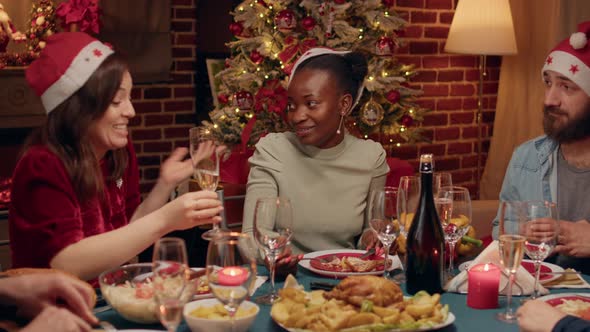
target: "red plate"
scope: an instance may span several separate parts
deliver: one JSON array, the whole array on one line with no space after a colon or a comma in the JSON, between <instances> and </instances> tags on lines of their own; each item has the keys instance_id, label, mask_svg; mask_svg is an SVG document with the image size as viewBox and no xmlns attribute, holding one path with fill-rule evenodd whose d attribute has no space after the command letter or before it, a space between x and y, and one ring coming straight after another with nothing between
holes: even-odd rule
<instances>
[{"instance_id":1,"label":"red plate","mask_svg":"<svg viewBox=\"0 0 590 332\"><path fill-rule=\"evenodd\" d=\"M359 257L363 255L363 253L338 253L334 254L328 254L320 256L314 258L309 261L311 267L320 270L334 272L352 272L350 271L343 271L342 267L338 266L334 266L329 264L322 263L321 260L324 259L340 258L341 259L344 257ZM378 260L384 259L380 256L373 255L363 259L367 261ZM378 271L382 271L385 267L382 265L378 265L375 270Z\"/></svg>"},{"instance_id":2,"label":"red plate","mask_svg":"<svg viewBox=\"0 0 590 332\"><path fill-rule=\"evenodd\" d=\"M541 264L540 271L540 275L539 279L540 281L544 281L553 278L554 275L549 273L552 272L551 268L543 264ZM529 261L522 261L521 265L530 273L531 273L534 277L535 273L534 263Z\"/></svg>"},{"instance_id":3,"label":"red plate","mask_svg":"<svg viewBox=\"0 0 590 332\"><path fill-rule=\"evenodd\" d=\"M557 306L563 303L563 301L568 300L572 301L575 300L581 300L581 301L590 303L590 298L573 294L571 295L565 295L558 297L545 300L545 302L546 302L552 306Z\"/></svg>"}]
</instances>

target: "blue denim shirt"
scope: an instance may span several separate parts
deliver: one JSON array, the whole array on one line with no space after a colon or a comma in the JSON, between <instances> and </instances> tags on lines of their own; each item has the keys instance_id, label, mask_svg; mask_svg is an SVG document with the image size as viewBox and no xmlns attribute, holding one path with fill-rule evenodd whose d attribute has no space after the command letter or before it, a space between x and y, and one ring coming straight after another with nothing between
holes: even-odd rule
<instances>
[{"instance_id":1,"label":"blue denim shirt","mask_svg":"<svg viewBox=\"0 0 590 332\"><path fill-rule=\"evenodd\" d=\"M541 136L528 141L516 148L508 165L499 197L500 201L541 200L556 202L557 178L557 170L555 166L557 161L557 153L559 144L555 141L546 136ZM497 239L498 235L499 214L493 221L493 227L492 234L494 239Z\"/></svg>"},{"instance_id":2,"label":"blue denim shirt","mask_svg":"<svg viewBox=\"0 0 590 332\"><path fill-rule=\"evenodd\" d=\"M508 201L543 200L557 203L557 160L559 143L546 136L541 136L526 142L518 147L513 154L507 169L499 197L500 201ZM562 255L554 255L545 260L566 267L574 268L583 273L590 273L590 258L579 258ZM493 221L493 226L492 235L494 239L498 239L499 210L496 217Z\"/></svg>"}]
</instances>

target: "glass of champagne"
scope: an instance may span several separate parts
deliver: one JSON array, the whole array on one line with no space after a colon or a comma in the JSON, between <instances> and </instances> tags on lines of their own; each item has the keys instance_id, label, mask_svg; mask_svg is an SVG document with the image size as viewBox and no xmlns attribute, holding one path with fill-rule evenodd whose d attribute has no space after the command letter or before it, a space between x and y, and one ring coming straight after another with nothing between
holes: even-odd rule
<instances>
[{"instance_id":1,"label":"glass of champagne","mask_svg":"<svg viewBox=\"0 0 590 332\"><path fill-rule=\"evenodd\" d=\"M235 315L240 305L251 293L253 289L256 277L256 255L257 249L250 236L244 233L224 231L220 231L219 234L210 240L207 253L206 266L207 277L210 289L215 298L219 300L227 311L231 321L231 330L233 331L235 327L234 321Z\"/></svg>"},{"instance_id":2,"label":"glass of champagne","mask_svg":"<svg viewBox=\"0 0 590 332\"><path fill-rule=\"evenodd\" d=\"M206 127L194 127L189 129L190 153L194 169L194 178L196 178L200 188L203 190L216 191L219 179L219 155L216 142L210 129ZM211 238L220 232L219 225L214 223L212 229L202 234L202 238L206 240L211 240Z\"/></svg>"},{"instance_id":3,"label":"glass of champagne","mask_svg":"<svg viewBox=\"0 0 590 332\"><path fill-rule=\"evenodd\" d=\"M407 234L410 228L415 213L417 208L420 196L420 178L416 176L402 176L400 179L400 183L398 189L398 197L397 206L398 218L400 222L400 234L404 240L407 239ZM398 255L402 263L402 271L406 263L406 253L405 255L406 248L398 249ZM405 282L405 273L398 273L393 279L399 283ZM403 245L405 245L405 241L403 241Z\"/></svg>"},{"instance_id":4,"label":"glass of champagne","mask_svg":"<svg viewBox=\"0 0 590 332\"><path fill-rule=\"evenodd\" d=\"M453 186L451 173L445 172L436 172L434 173L433 184L433 194L435 198L436 198L441 188L446 187L451 187Z\"/></svg>"},{"instance_id":5,"label":"glass of champagne","mask_svg":"<svg viewBox=\"0 0 590 332\"><path fill-rule=\"evenodd\" d=\"M541 262L546 259L555 247L557 242L557 237L559 233L559 224L557 220L557 207L555 203L544 201L531 201L527 203L527 212L525 230L526 231L525 252L529 258L533 259L535 270L535 275L534 292L528 299L536 299L539 295L538 287L540 274Z\"/></svg>"},{"instance_id":6,"label":"glass of champagne","mask_svg":"<svg viewBox=\"0 0 590 332\"><path fill-rule=\"evenodd\" d=\"M282 197L266 197L257 199L255 207L253 226L253 232L255 241L262 250L268 262L270 272L271 292L260 296L255 299L256 303L267 304L272 304L278 297L275 287L275 279L276 261L279 255L288 245L293 234L293 227L292 206L289 199Z\"/></svg>"},{"instance_id":7,"label":"glass of champagne","mask_svg":"<svg viewBox=\"0 0 590 332\"><path fill-rule=\"evenodd\" d=\"M527 217L527 203L520 201L503 201L500 203L499 230L499 251L500 261L506 273L509 273L509 279L506 297L507 299L505 312L498 313L496 316L499 320L510 323L515 323L517 317L511 305L512 293L512 288L517 270L521 263L524 253L524 247L526 239L525 234L525 226Z\"/></svg>"},{"instance_id":8,"label":"glass of champagne","mask_svg":"<svg viewBox=\"0 0 590 332\"><path fill-rule=\"evenodd\" d=\"M182 313L184 305L193 293L187 289L189 288L187 260L187 253L184 240L177 238L161 238L155 243L152 266L153 270L154 297L157 306L159 319L163 326L170 332L176 331L182 319Z\"/></svg>"},{"instance_id":9,"label":"glass of champagne","mask_svg":"<svg viewBox=\"0 0 590 332\"><path fill-rule=\"evenodd\" d=\"M454 186L449 187L441 187L438 194L435 198L435 203L440 220L442 224L445 242L449 250L449 262L446 274L446 280L452 279L455 275L454 259L455 253L455 248L457 244L468 231L471 223L472 215L472 209L470 195L468 189L464 187Z\"/></svg>"},{"instance_id":10,"label":"glass of champagne","mask_svg":"<svg viewBox=\"0 0 590 332\"><path fill-rule=\"evenodd\" d=\"M370 226L375 233L382 244L384 249L384 272L383 277L388 278L389 276L388 256L391 246L400 233L400 221L398 220L397 205L399 192L397 187L385 187L382 189L374 190L371 195Z\"/></svg>"}]
</instances>

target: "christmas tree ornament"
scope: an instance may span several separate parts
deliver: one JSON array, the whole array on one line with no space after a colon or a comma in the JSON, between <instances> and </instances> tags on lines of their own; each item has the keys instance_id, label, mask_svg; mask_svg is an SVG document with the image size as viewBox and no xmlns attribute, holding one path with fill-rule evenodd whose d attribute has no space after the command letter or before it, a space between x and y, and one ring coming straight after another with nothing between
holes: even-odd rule
<instances>
[{"instance_id":1,"label":"christmas tree ornament","mask_svg":"<svg viewBox=\"0 0 590 332\"><path fill-rule=\"evenodd\" d=\"M315 19L314 18L310 16L305 16L301 21L301 25L304 30L309 31L313 30L317 24Z\"/></svg>"},{"instance_id":2,"label":"christmas tree ornament","mask_svg":"<svg viewBox=\"0 0 590 332\"><path fill-rule=\"evenodd\" d=\"M406 114L405 114L401 117L400 122L403 126L408 127L412 126L414 122L414 120L410 115Z\"/></svg>"},{"instance_id":3,"label":"christmas tree ornament","mask_svg":"<svg viewBox=\"0 0 590 332\"><path fill-rule=\"evenodd\" d=\"M229 97L225 94L219 94L217 98L219 103L222 104L227 104L229 100Z\"/></svg>"},{"instance_id":4,"label":"christmas tree ornament","mask_svg":"<svg viewBox=\"0 0 590 332\"><path fill-rule=\"evenodd\" d=\"M344 4L348 1L344 0L334 0L334 3L337 4L342 5L340 4Z\"/></svg>"},{"instance_id":5,"label":"christmas tree ornament","mask_svg":"<svg viewBox=\"0 0 590 332\"><path fill-rule=\"evenodd\" d=\"M240 111L245 112L243 111L248 111L253 108L254 102L254 97L249 91L243 90L240 91L235 93L233 97L233 106L237 107Z\"/></svg>"},{"instance_id":6,"label":"christmas tree ornament","mask_svg":"<svg viewBox=\"0 0 590 332\"><path fill-rule=\"evenodd\" d=\"M279 12L275 17L274 21L276 26L278 30L284 33L290 33L296 27L297 23L296 16L292 9L286 9Z\"/></svg>"},{"instance_id":7,"label":"christmas tree ornament","mask_svg":"<svg viewBox=\"0 0 590 332\"><path fill-rule=\"evenodd\" d=\"M393 104L397 103L400 99L401 95L398 90L390 90L385 96L388 101L392 104Z\"/></svg>"},{"instance_id":8,"label":"christmas tree ornament","mask_svg":"<svg viewBox=\"0 0 590 332\"><path fill-rule=\"evenodd\" d=\"M375 54L381 56L389 56L393 54L395 44L394 43L393 39L387 36L381 36L377 41L375 45Z\"/></svg>"},{"instance_id":9,"label":"christmas tree ornament","mask_svg":"<svg viewBox=\"0 0 590 332\"><path fill-rule=\"evenodd\" d=\"M360 118L362 122L369 126L374 126L379 124L383 120L385 112L382 106L371 98L368 102L363 105L360 112Z\"/></svg>"},{"instance_id":10,"label":"christmas tree ornament","mask_svg":"<svg viewBox=\"0 0 590 332\"><path fill-rule=\"evenodd\" d=\"M250 60L257 65L263 62L264 58L261 53L256 50L253 50L250 54Z\"/></svg>"},{"instance_id":11,"label":"christmas tree ornament","mask_svg":"<svg viewBox=\"0 0 590 332\"><path fill-rule=\"evenodd\" d=\"M232 34L237 37L241 36L244 30L243 24L240 22L234 22L229 25L229 29Z\"/></svg>"}]
</instances>

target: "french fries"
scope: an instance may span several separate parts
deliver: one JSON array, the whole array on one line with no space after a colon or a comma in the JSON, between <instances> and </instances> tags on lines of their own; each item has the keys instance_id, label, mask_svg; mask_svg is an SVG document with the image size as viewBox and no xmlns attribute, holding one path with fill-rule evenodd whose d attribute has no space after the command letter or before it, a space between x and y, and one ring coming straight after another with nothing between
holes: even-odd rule
<instances>
[{"instance_id":1,"label":"french fries","mask_svg":"<svg viewBox=\"0 0 590 332\"><path fill-rule=\"evenodd\" d=\"M444 322L448 315L448 305L443 306L440 302L440 294L430 295L426 292L422 291L409 298L388 307L372 306L363 306L362 313L360 308L335 299L325 300L322 295L323 291L306 292L299 289L288 288L278 291L281 299L273 304L271 311L271 315L275 321L287 328L295 328L312 331L370 331L374 328L383 329L413 329L433 326Z\"/></svg>"}]
</instances>

